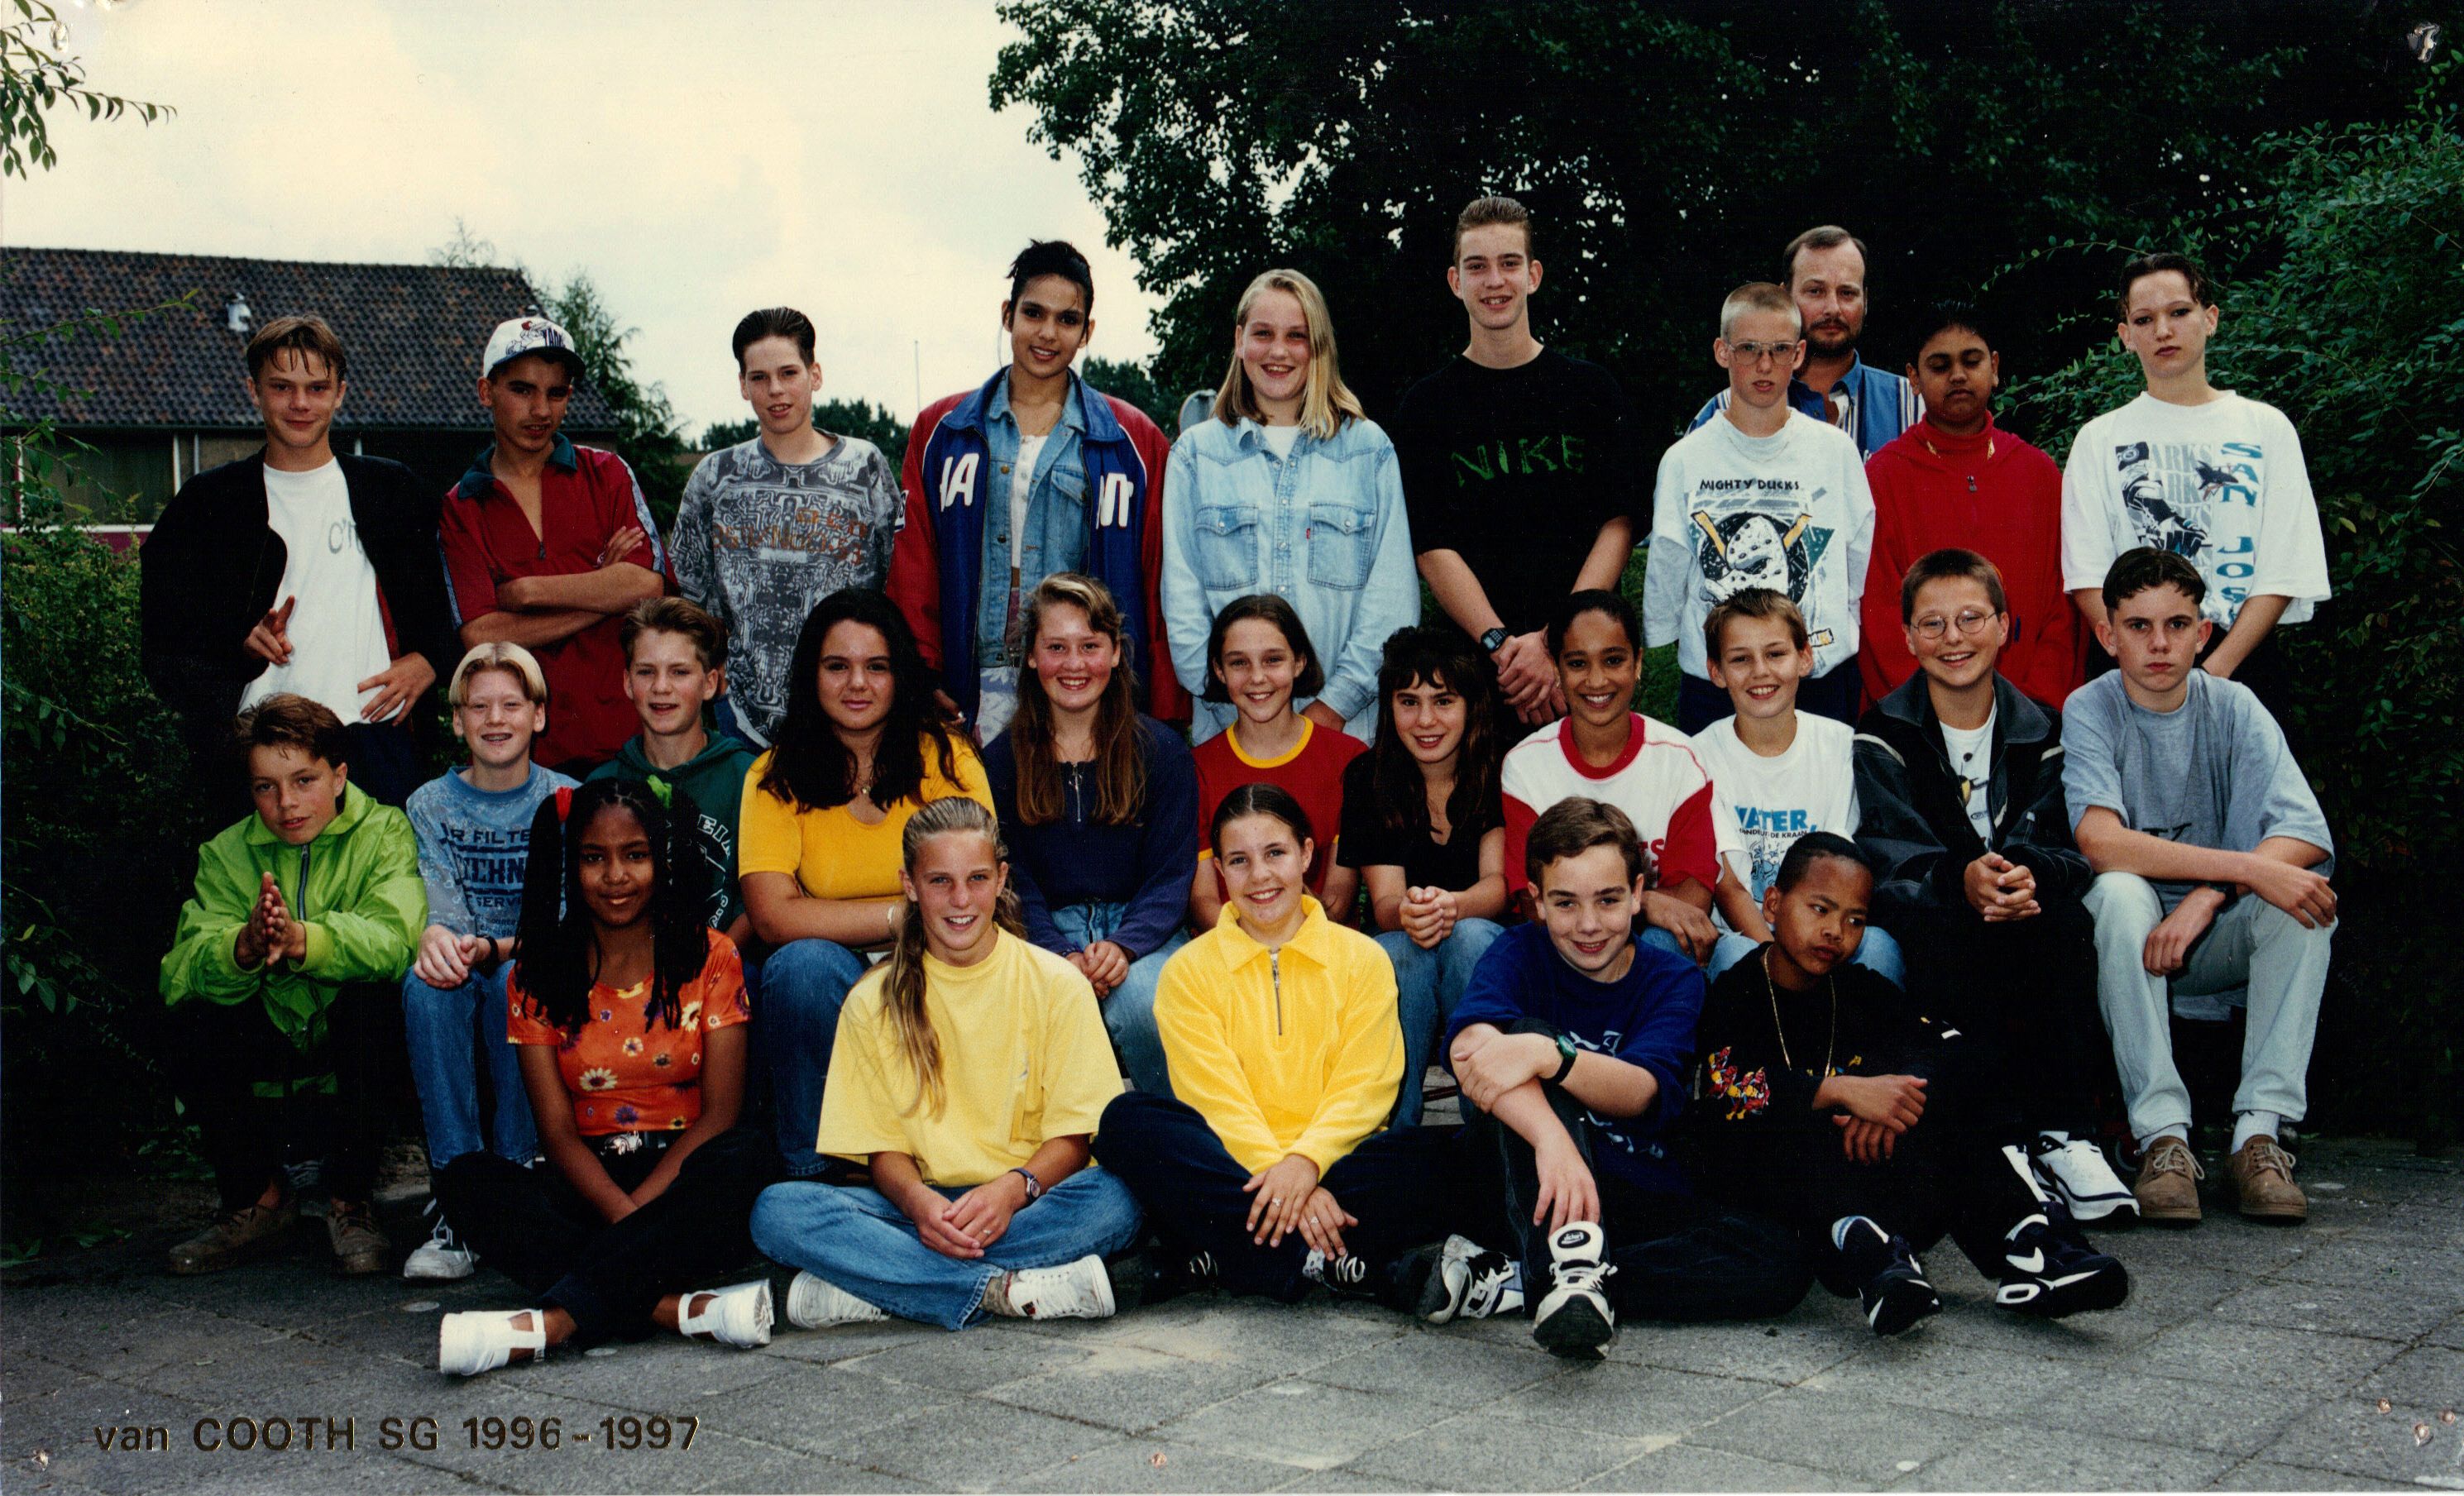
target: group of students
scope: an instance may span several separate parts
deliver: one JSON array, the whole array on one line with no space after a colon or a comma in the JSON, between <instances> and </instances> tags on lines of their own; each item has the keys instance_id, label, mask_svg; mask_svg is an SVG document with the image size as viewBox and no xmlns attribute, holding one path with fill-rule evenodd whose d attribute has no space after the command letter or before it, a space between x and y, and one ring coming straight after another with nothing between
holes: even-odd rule
<instances>
[{"instance_id":1,"label":"group of students","mask_svg":"<svg viewBox=\"0 0 2464 1496\"><path fill-rule=\"evenodd\" d=\"M2299 1220L2290 1154L2335 918L2328 832L2274 716L2234 671L2274 681L2272 630L2326 595L2322 543L2290 426L2205 381L2215 310L2189 261L2147 255L2124 269L2120 328L2150 392L2083 429L2068 474L1991 422L1996 363L1972 312L1940 314L1903 381L1861 363L1864 247L1829 228L1789 246L1786 280L1732 294L1713 351L1729 383L1660 463L1642 615L1615 591L1639 527L1634 418L1608 376L1531 338L1532 225L1510 199L1482 198L1460 216L1448 281L1468 314L1467 350L1404 398L1391 442L1340 382L1324 298L1296 272L1262 275L1242 299L1224 382L1177 441L1071 370L1091 331L1092 278L1067 244L1034 244L1011 269L1009 366L920 417L900 481L869 444L815 429L813 326L785 308L746 317L733 343L758 435L701 463L665 544L622 461L558 434L580 364L563 331L533 316L495 330L478 385L497 438L442 501L425 559L400 470L330 451L343 351L314 318L269 323L247 353L267 452L191 480L143 548L147 671L205 745L234 712L254 813L209 842L164 973L176 1080L203 1124L226 1209L171 1265L209 1272L270 1246L297 1218L281 1151L304 1109L327 1110L328 1233L345 1271L390 1265L367 1200L383 1130L384 986L397 986L434 1176L431 1232L404 1271L458 1278L485 1258L533 1294L528 1309L447 1315L439 1366L465 1375L654 1325L742 1346L790 1324L1100 1314L1201 1285L1294 1299L1315 1285L1442 1321L1523 1309L1552 1352L1597 1355L1617 1320L1782 1313L1816 1276L1890 1334L1941 1307L1915 1254L1948 1233L2019 1312L2059 1315L2121 1303L2128 1277L2080 1228L2200 1215L2168 1012L2250 1011L2230 1171L2244 1214ZM446 698L469 763L420 786L405 723L453 653ZM2109 1052L2142 1163L2124 1188L2092 1138ZM1633 711L1645 646L1679 643L1679 725ZM1461 1085L1466 1128L1419 1126L1431 1057ZM712 1288L757 1251L796 1273ZM2083 682L2089 631L2119 669ZM1418 622L1423 579L1449 622Z\"/></svg>"}]
</instances>

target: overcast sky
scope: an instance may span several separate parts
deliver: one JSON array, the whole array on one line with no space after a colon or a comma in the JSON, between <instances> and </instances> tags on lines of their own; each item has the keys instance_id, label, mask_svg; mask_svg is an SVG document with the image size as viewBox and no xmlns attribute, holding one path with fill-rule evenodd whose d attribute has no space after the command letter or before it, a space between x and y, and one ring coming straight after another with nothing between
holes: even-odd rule
<instances>
[{"instance_id":1,"label":"overcast sky","mask_svg":"<svg viewBox=\"0 0 2464 1496\"><path fill-rule=\"evenodd\" d=\"M727 338L744 311L784 302L817 323L827 395L876 400L908 420L924 400L981 382L1007 355L997 322L1004 265L1028 237L1068 237L1090 256L1099 289L1094 354L1142 360L1155 350L1128 256L1103 248L1103 220L1074 172L1027 142L1027 111L991 112L986 86L1000 47L1014 35L984 0L123 0L105 9L58 0L96 87L177 107L177 118L151 125L52 116L57 169L0 188L0 243L287 258L424 263L461 220L543 280L586 269L638 337L630 344L638 375L662 382L689 427L744 417Z\"/></svg>"}]
</instances>

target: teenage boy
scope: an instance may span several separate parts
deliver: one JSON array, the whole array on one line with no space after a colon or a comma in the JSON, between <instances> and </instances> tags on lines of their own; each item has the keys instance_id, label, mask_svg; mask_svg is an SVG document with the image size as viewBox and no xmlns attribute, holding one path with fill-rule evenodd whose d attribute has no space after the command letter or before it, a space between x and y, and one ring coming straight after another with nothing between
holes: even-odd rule
<instances>
[{"instance_id":1,"label":"teenage boy","mask_svg":"<svg viewBox=\"0 0 2464 1496\"><path fill-rule=\"evenodd\" d=\"M1961 302L1935 307L1908 374L1924 398L1924 417L1865 463L1876 512L1875 542L1862 600L1860 668L1867 698L1878 702L1915 674L1919 667L1902 640L1901 581L1918 558L1946 547L1967 547L1990 559L2002 576L2009 605L2011 637L1997 667L2023 693L2057 709L2083 677L2085 633L2061 581L2061 473L2048 454L1993 424L1991 405L2001 367L1976 311Z\"/></svg>"},{"instance_id":2,"label":"teenage boy","mask_svg":"<svg viewBox=\"0 0 2464 1496\"><path fill-rule=\"evenodd\" d=\"M702 709L734 680L724 668L731 635L726 626L684 598L658 598L641 604L624 620L622 640L627 663L625 689L639 716L642 731L621 748L615 759L591 774L592 781L615 777L664 783L691 798L698 828L697 841L711 895L707 921L742 949L751 940L751 923L740 897L737 877L737 825L745 780L756 756L737 738L705 730Z\"/></svg>"},{"instance_id":3,"label":"teenage boy","mask_svg":"<svg viewBox=\"0 0 2464 1496\"><path fill-rule=\"evenodd\" d=\"M328 1240L343 1273L385 1271L392 1246L374 1222L371 1196L386 1129L385 1023L395 985L410 962L426 911L413 831L401 810L380 804L349 781L350 734L331 709L293 693L278 693L241 715L234 728L255 812L206 842L159 980L169 1018L164 1060L177 1092L200 1126L222 1200L216 1224L170 1249L169 1270L180 1275L219 1271L276 1245L298 1217L282 1163L285 1143L310 1134L324 1138ZM331 1111L320 1128L308 1115Z\"/></svg>"},{"instance_id":4,"label":"teenage boy","mask_svg":"<svg viewBox=\"0 0 2464 1496\"><path fill-rule=\"evenodd\" d=\"M1801 1251L1782 1227L1719 1208L1692 1196L1669 1144L1705 985L1692 961L1634 939L1645 869L1633 824L1616 807L1579 797L1559 802L1536 821L1528 843L1527 873L1538 891L1538 921L1507 930L1483 958L1450 1022L1445 1049L1468 1108L1474 1151L1492 1168L1511 1259L1485 1253L1460 1238L1449 1242L1422 1309L1433 1322L1495 1313L1535 1297L1533 1338L1555 1354L1587 1358L1603 1354L1618 1313L1677 1320L1752 1318L1786 1312L1801 1299L1812 1279Z\"/></svg>"},{"instance_id":5,"label":"teenage boy","mask_svg":"<svg viewBox=\"0 0 2464 1496\"><path fill-rule=\"evenodd\" d=\"M1728 373L1731 400L1666 451L1659 466L1646 574L1644 620L1646 645L1679 644L1679 730L1691 735L1728 712L1727 697L1709 681L1703 628L1712 605L1748 587L1766 587L1788 596L1807 624L1815 671L1799 688L1799 709L1853 723L1858 700L1859 605L1866 583L1875 510L1857 446L1841 430L1788 407L1787 381L1805 356L1797 306L1779 285L1752 282L1730 293L1722 309L1713 358Z\"/></svg>"},{"instance_id":6,"label":"teenage boy","mask_svg":"<svg viewBox=\"0 0 2464 1496\"><path fill-rule=\"evenodd\" d=\"M522 645L537 657L557 705L535 748L539 761L569 774L581 774L607 759L633 731L634 716L624 695L620 619L636 603L661 594L671 580L647 502L627 465L613 452L577 446L559 433L582 365L569 333L536 315L498 324L483 355L477 394L491 414L495 438L444 499L439 526L453 615L466 648L501 641Z\"/></svg>"},{"instance_id":7,"label":"teenage boy","mask_svg":"<svg viewBox=\"0 0 2464 1496\"><path fill-rule=\"evenodd\" d=\"M2281 411L2209 384L2205 352L2221 315L2195 262L2176 253L2134 257L2123 269L2118 337L2139 360L2146 386L2137 398L2080 428L2064 471L2061 536L2063 579L2084 618L2101 630L2108 624L2101 588L2118 555L2140 545L2171 552L2189 560L2207 588L2202 615L2215 626L2199 665L2211 675L2247 684L2280 722L2289 689L2274 630L2306 621L2331 593L2321 524L2297 431Z\"/></svg>"},{"instance_id":8,"label":"teenage boy","mask_svg":"<svg viewBox=\"0 0 2464 1496\"><path fill-rule=\"evenodd\" d=\"M1844 723L1795 711L1798 685L1813 667L1812 648L1802 616L1784 595L1765 588L1748 588L1714 606L1705 626L1710 675L1736 710L1692 737L1693 748L1713 777L1715 816L1732 816L1740 845L1728 861L1748 898L1719 911L1731 931L1722 935L1705 972L1713 981L1771 935L1761 907L1787 852L1802 836L1819 831L1853 837L1859 820L1853 761L1855 731ZM1851 960L1898 985L1904 982L1904 964L1897 943L1887 933L1869 929Z\"/></svg>"},{"instance_id":9,"label":"teenage boy","mask_svg":"<svg viewBox=\"0 0 2464 1496\"><path fill-rule=\"evenodd\" d=\"M1565 706L1544 634L1554 601L1571 591L1615 587L1634 548L1639 497L1629 446L1634 420L1627 399L1606 369L1542 345L1531 331L1529 298L1542 283L1529 212L1512 198L1489 195L1468 204L1459 215L1446 284L1467 312L1468 337L1463 352L1406 392L1390 433L1397 447L1420 572L1441 608L1495 662L1507 726L1517 735L1563 715Z\"/></svg>"},{"instance_id":10,"label":"teenage boy","mask_svg":"<svg viewBox=\"0 0 2464 1496\"><path fill-rule=\"evenodd\" d=\"M1797 235L1782 253L1783 280L1810 344L1803 366L1787 381L1787 402L1792 408L1850 434L1862 457L1871 457L1920 418L1924 408L1908 380L1863 363L1857 351L1867 318L1866 274L1869 256L1863 242L1839 226L1820 226ZM1691 424L1700 428L1735 399L1734 385L1707 400Z\"/></svg>"},{"instance_id":11,"label":"teenage boy","mask_svg":"<svg viewBox=\"0 0 2464 1496\"><path fill-rule=\"evenodd\" d=\"M2004 583L1992 563L1973 551L1947 548L1920 557L1902 583L1902 634L1921 671L1864 714L1855 745L1859 843L1875 870L1874 920L1896 937L1909 963L1906 987L1922 1011L1951 1022L1982 1044L2012 1057L2017 1111L2031 1127L2035 1165L2079 1221L2126 1225L2134 1203L2092 1140L2092 1088L2104 1069L2097 1019L2088 1006L2094 955L2085 896L2091 873L2073 838L2064 798L2060 713L2024 694L1994 668L2010 628Z\"/></svg>"},{"instance_id":12,"label":"teenage boy","mask_svg":"<svg viewBox=\"0 0 2464 1496\"><path fill-rule=\"evenodd\" d=\"M2128 1295L2129 1276L2117 1261L2088 1249L2036 1184L2022 1140L2027 1135L1990 1046L1922 1011L1895 987L1854 966L1875 885L1872 871L1848 840L1821 831L1795 842L1763 901L1775 938L1712 986L1700 1022L1694 1115L1705 1189L1794 1224L1814 1244L1822 1281L1838 1295L1856 1294L1875 1334L1899 1334L1942 1307L1915 1254L1948 1233L1994 1287L1996 1305L2047 1319L2119 1306Z\"/></svg>"},{"instance_id":13,"label":"teenage boy","mask_svg":"<svg viewBox=\"0 0 2464 1496\"><path fill-rule=\"evenodd\" d=\"M893 549L888 590L912 625L927 662L939 672L945 706L973 725L979 742L1001 734L1014 711L1023 643L1016 636L1021 603L1049 574L1074 571L1101 580L1121 604L1146 711L1158 717L1184 720L1190 709L1171 667L1160 613L1161 493L1170 445L1150 418L1123 400L1090 389L1071 367L1093 333L1091 271L1082 254L1064 241L1032 241L1010 265L1011 292L999 310L1010 344L1011 362L976 389L946 396L918 414L902 473L906 516Z\"/></svg>"},{"instance_id":14,"label":"teenage boy","mask_svg":"<svg viewBox=\"0 0 2464 1496\"><path fill-rule=\"evenodd\" d=\"M234 714L283 692L317 700L347 723L357 785L385 803L399 805L420 780L419 755L407 729L444 667L459 655L436 554L437 514L408 469L394 461L334 453L330 429L346 394L346 352L329 325L314 316L290 316L267 322L247 341L246 387L264 423L265 445L259 452L193 476L172 498L142 547L142 665L150 683L174 712L200 764L221 768Z\"/></svg>"},{"instance_id":15,"label":"teenage boy","mask_svg":"<svg viewBox=\"0 0 2464 1496\"><path fill-rule=\"evenodd\" d=\"M724 623L726 687L719 713L721 729L764 748L786 709L788 664L805 617L818 600L844 587L882 588L905 505L894 473L877 447L862 438L829 433L813 425L813 406L824 382L812 321L794 308L778 307L751 312L737 324L732 339L740 393L752 407L759 430L752 439L706 455L694 469L679 506L671 542L679 592Z\"/></svg>"},{"instance_id":16,"label":"teenage boy","mask_svg":"<svg viewBox=\"0 0 2464 1496\"><path fill-rule=\"evenodd\" d=\"M2064 780L2081 850L2098 876L2085 900L2094 918L2100 998L2143 1161L2135 1191L2145 1219L2188 1225L2201 1218L2195 1179L2204 1174L2189 1146L2190 1101L2171 1056L2167 998L2184 1017L2220 1019L2236 1000L2248 1008L2229 1171L2242 1215L2263 1221L2297 1222L2306 1218L2306 1199L2291 1177L2295 1160L2279 1144L2280 1129L2305 1115L2307 1072L2337 918L2332 840L2317 802L2279 728L2248 687L2194 667L2215 625L2203 611L2207 582L2188 559L2173 552L2140 547L2119 557L2103 581L2099 638L2120 668L2075 692L2063 721Z\"/></svg>"}]
</instances>

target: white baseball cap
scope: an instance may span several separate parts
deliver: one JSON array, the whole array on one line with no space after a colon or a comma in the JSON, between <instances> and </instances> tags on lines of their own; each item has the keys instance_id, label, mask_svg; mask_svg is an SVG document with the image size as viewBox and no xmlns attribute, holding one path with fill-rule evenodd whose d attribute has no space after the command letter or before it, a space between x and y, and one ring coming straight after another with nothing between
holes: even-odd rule
<instances>
[{"instance_id":1,"label":"white baseball cap","mask_svg":"<svg viewBox=\"0 0 2464 1496\"><path fill-rule=\"evenodd\" d=\"M482 378L492 377L504 363L529 354L563 361L577 376L585 371L571 336L561 326L540 316L533 315L500 321L488 340L482 362Z\"/></svg>"}]
</instances>

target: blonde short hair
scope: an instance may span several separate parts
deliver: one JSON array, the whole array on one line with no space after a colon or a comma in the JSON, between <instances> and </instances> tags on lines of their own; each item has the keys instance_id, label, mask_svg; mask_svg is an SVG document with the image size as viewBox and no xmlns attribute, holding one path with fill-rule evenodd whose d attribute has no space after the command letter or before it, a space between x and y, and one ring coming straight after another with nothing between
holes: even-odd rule
<instances>
[{"instance_id":1,"label":"blonde short hair","mask_svg":"<svg viewBox=\"0 0 2464 1496\"><path fill-rule=\"evenodd\" d=\"M457 710L466 704L472 680L476 674L493 669L515 674L521 682L528 699L535 704L546 705L550 694L541 668L533 654L517 644L498 641L473 647L457 665L449 683L448 705Z\"/></svg>"},{"instance_id":2,"label":"blonde short hair","mask_svg":"<svg viewBox=\"0 0 2464 1496\"><path fill-rule=\"evenodd\" d=\"M1766 312L1784 315L1790 319L1794 337L1802 337L1802 316L1789 292L1778 284L1768 282L1751 282L1741 286L1730 293L1724 302L1720 314L1720 335L1723 340L1729 340L1736 319L1751 312Z\"/></svg>"}]
</instances>

